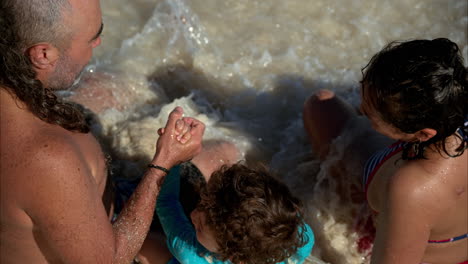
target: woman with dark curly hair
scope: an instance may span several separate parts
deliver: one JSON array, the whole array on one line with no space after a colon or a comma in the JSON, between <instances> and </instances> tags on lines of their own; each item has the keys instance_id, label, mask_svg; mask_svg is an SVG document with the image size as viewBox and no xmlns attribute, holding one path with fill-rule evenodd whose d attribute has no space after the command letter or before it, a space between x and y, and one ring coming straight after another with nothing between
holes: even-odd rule
<instances>
[{"instance_id":1,"label":"woman with dark curly hair","mask_svg":"<svg viewBox=\"0 0 468 264\"><path fill-rule=\"evenodd\" d=\"M164 181L157 203L157 212L166 235L168 248L174 257L171 263L180 263L184 264L195 263L247 263L251 264L264 263L302 263L311 252L314 242L314 236L312 230L304 221L300 201L292 195L287 186L276 179L263 167L252 169L240 164L235 164L230 166L225 165L218 170L212 173L206 185L201 188L199 204L191 214L191 223L184 213L179 200L180 166L173 168Z\"/></svg>"},{"instance_id":2,"label":"woman with dark curly hair","mask_svg":"<svg viewBox=\"0 0 468 264\"><path fill-rule=\"evenodd\" d=\"M446 38L392 43L374 56L363 71L361 112L368 117L375 130L397 142L370 157L364 169L363 183L368 203L375 214L376 234L371 263L385 264L436 263L441 264L468 263L468 220L467 167L468 103L467 72L457 45ZM314 148L322 157L326 154L333 139L344 132L355 116L351 108L329 91L324 90L308 99L304 108L304 124ZM361 148L370 148L374 140L369 136L368 145ZM356 153L363 151L356 148Z\"/></svg>"}]
</instances>

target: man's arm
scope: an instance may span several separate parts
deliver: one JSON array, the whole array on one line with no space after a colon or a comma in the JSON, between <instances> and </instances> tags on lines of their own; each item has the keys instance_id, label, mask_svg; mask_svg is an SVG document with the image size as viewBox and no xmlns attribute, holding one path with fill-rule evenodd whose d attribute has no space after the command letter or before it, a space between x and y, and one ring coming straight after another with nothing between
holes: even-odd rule
<instances>
[{"instance_id":1,"label":"man's arm","mask_svg":"<svg viewBox=\"0 0 468 264\"><path fill-rule=\"evenodd\" d=\"M130 263L139 250L146 236L153 216L156 198L159 191L159 185L166 174L162 171L151 169L146 172L139 185L112 227L108 221L97 186L84 159L75 153L72 148L65 146L69 142L59 142L45 152L35 154L36 161L30 162L27 170L34 181L30 190L34 192L34 197L25 210L31 217L36 227L37 238L47 259L68 263ZM167 132L158 139L157 150L152 163L164 167L169 168L181 161L189 159L200 151L204 126L200 126L192 135L190 142L183 144L177 141L176 134L174 130L176 120L182 118L182 111L179 107L170 114L165 130Z\"/></svg>"}]
</instances>

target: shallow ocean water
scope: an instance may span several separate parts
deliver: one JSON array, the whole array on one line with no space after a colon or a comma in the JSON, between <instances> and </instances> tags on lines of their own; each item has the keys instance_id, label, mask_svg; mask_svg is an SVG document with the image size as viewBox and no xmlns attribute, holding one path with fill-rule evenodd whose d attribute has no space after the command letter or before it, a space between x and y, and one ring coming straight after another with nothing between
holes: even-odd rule
<instances>
[{"instance_id":1,"label":"shallow ocean water","mask_svg":"<svg viewBox=\"0 0 468 264\"><path fill-rule=\"evenodd\" d=\"M248 162L260 161L270 165L304 202L307 212L306 217L316 233L317 241L312 255L307 263L323 263L344 264L367 263L367 252L358 252L356 245L358 235L353 228L362 206L339 197L351 197L354 189L359 188L360 162L355 150L371 143L364 140L371 132L365 119L356 120L345 135L337 139L328 158L323 163L317 160L304 132L301 114L303 103L308 96L322 88L331 89L355 106L359 105L359 83L362 69L373 55L391 41L427 38L447 37L458 44L466 61L468 51L467 34L468 14L468 0L403 0L387 1L291 0L285 1L227 0L223 1L209 0L101 0L104 26L103 41L79 83L85 101L102 99L96 107L98 121L95 127L114 156L114 173L129 177L137 176L154 153L157 129L163 125L169 112L177 105L182 106L187 116L195 116L207 124L205 140L226 140L234 142Z\"/></svg>"}]
</instances>

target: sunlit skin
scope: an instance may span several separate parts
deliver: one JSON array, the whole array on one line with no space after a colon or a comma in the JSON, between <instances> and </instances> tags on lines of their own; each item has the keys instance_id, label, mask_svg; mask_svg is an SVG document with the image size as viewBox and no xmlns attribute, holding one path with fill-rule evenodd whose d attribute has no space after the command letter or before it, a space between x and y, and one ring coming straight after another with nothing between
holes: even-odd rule
<instances>
[{"instance_id":1,"label":"sunlit skin","mask_svg":"<svg viewBox=\"0 0 468 264\"><path fill-rule=\"evenodd\" d=\"M90 60L93 54L93 49L97 47L101 44L101 36L104 26L102 19L96 19L93 21L86 21L84 18L71 20L66 17L65 21L69 20L69 22L73 27L77 29L70 41L70 45L62 54L61 58L73 63L72 65L68 65L70 69L69 73L64 73L69 76L61 77L66 79L63 82L64 87L70 87L77 78L79 77L83 70ZM101 17L101 10L100 9L94 10L97 14L93 17ZM85 12L92 12L92 10L88 10ZM60 66L60 62L58 66Z\"/></svg>"},{"instance_id":2,"label":"sunlit skin","mask_svg":"<svg viewBox=\"0 0 468 264\"><path fill-rule=\"evenodd\" d=\"M66 130L60 126L44 122L31 113L25 105L20 101L5 87L1 87L0 130L1 171L0 194L0 258L2 263L130 263L140 250L153 217L156 199L162 179L166 174L162 171L151 169L144 174L140 184L124 209L113 224L109 221L109 216L103 204L103 195L107 180L108 172L105 156L100 145L91 133L80 133ZM69 0L73 11L67 14L64 24L71 31L70 44L64 53L49 43L38 43L25 51L25 55L29 57L37 77L46 87L54 83L71 85L75 77L90 60L94 48L99 45L102 26L101 12L98 0ZM200 152L204 126L200 121L192 119L190 125L191 129L190 142L184 144L170 134L175 134L175 123L183 117L182 108L176 108L169 116L165 129L168 133L159 137L154 132L157 150L151 162L160 166L169 168L181 161L190 159ZM156 260L166 263L171 256L167 253L161 252Z\"/></svg>"},{"instance_id":3,"label":"sunlit skin","mask_svg":"<svg viewBox=\"0 0 468 264\"><path fill-rule=\"evenodd\" d=\"M51 240L66 242L65 237L72 235L63 229L65 233L59 234L48 230L58 231L66 218L61 215L67 211L74 217L74 210L60 209L55 200L60 199L61 195L68 191L62 183L76 184L78 186L93 186L86 192L93 200L81 199L89 208L103 209L94 217L108 219L100 198L104 192L107 175L106 161L98 143L91 134L72 133L58 126L47 124L31 114L21 102L16 100L7 90L1 89L1 165L0 202L2 210L0 217L1 228L0 233L0 257L2 263L31 263L64 262L67 258L56 255L61 245L50 245ZM92 49L100 44L100 37L95 38L101 24L101 12L98 1L71 1L72 8L77 9L72 13L81 17L70 16L71 20L80 20L77 28L73 28L82 34L77 39L85 38L87 42L71 43L70 52L77 57L81 51L83 57L67 59L74 65L80 65L75 69L62 69L62 72L74 72L73 76L55 76L60 79L70 79L70 85L75 75L88 63L92 53ZM47 43L39 43L25 51L30 58L38 78L46 85L57 71L56 67L62 56L54 46ZM67 166L71 166L62 172L66 177L56 176L55 172ZM87 214L82 214L75 219L84 222L89 220ZM46 220L53 215L61 221L57 222ZM85 177L75 176L78 171L86 173ZM77 252L65 254L72 258ZM112 228L102 228L104 234ZM81 157L75 162L71 157ZM52 157L61 157L66 159L56 159ZM66 178L74 177L72 182ZM99 226L93 226L98 232ZM73 188L78 192L81 188ZM43 204L48 204L46 209ZM76 213L80 210L77 206ZM20 166L14 164L24 164Z\"/></svg>"},{"instance_id":4,"label":"sunlit skin","mask_svg":"<svg viewBox=\"0 0 468 264\"><path fill-rule=\"evenodd\" d=\"M33 66L37 73L37 78L47 87L53 89L67 89L73 84L90 60L93 53L93 49L101 44L101 36L103 29L103 25L101 11L99 1L92 0L82 2L70 1L72 8L64 11L63 22L68 25L67 34L67 39L64 47L58 47L49 43L41 43L35 44L26 50L30 57Z\"/></svg>"}]
</instances>

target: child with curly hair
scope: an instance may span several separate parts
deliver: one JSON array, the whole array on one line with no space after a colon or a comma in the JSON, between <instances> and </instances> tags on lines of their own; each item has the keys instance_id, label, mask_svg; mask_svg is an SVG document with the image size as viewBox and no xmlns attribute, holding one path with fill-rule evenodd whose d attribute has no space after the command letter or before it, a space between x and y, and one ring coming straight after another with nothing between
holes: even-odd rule
<instances>
[{"instance_id":1,"label":"child with curly hair","mask_svg":"<svg viewBox=\"0 0 468 264\"><path fill-rule=\"evenodd\" d=\"M304 222L301 204L299 200L292 195L287 186L279 181L263 167L251 168L238 163L233 165L225 165L211 174L210 178L200 190L200 200L196 208L190 215L191 222L186 216L179 200L180 186L180 170L184 170L186 166L192 166L185 163L173 168L165 179L157 201L157 212L166 236L168 248L174 257L170 262L186 264L193 263L253 263L302 263L310 253L314 244L314 236L310 227Z\"/></svg>"}]
</instances>

